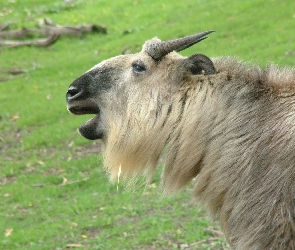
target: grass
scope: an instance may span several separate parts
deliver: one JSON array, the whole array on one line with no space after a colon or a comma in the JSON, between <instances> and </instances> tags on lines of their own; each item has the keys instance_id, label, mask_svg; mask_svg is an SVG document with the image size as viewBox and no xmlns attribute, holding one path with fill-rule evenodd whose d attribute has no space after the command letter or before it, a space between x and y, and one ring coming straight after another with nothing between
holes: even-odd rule
<instances>
[{"instance_id":1,"label":"grass","mask_svg":"<svg viewBox=\"0 0 295 250\"><path fill-rule=\"evenodd\" d=\"M295 3L285 0L264 1L260 0L233 1L227 0L215 1L205 0L165 1L129 0L111 1L77 0L68 5L61 1L29 0L10 0L0 4L0 23L11 22L14 28L33 27L41 19L46 17L61 25L90 24L107 25L108 35L89 35L83 38L62 38L55 44L48 48L25 47L19 48L0 48L0 69L23 68L26 74L13 77L7 81L0 82L0 198L0 249L63 249L70 248L93 249L227 249L223 239L216 236L205 213L191 201L189 187L181 193L169 198L161 196L158 177L146 188L140 187L135 191L125 190L122 185L110 184L102 168L102 160L99 154L99 142L90 142L79 136L76 131L77 126L85 121L86 117L74 117L67 112L65 102L65 92L72 81L95 64L110 57L120 54L125 50L138 51L145 40L157 36L164 40L182 36L205 30L213 29L217 31L208 40L182 52L183 56L195 53L203 53L211 57L225 55L232 55L264 66L270 61L283 65L294 65L295 61L294 39ZM0 78L10 78L8 74L0 73Z\"/></svg>"}]
</instances>

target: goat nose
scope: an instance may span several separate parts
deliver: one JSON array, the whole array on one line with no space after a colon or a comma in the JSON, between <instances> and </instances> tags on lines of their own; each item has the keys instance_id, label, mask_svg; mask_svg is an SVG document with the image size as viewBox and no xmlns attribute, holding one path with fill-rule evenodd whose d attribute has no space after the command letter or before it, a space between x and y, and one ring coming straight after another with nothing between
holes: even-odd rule
<instances>
[{"instance_id":1,"label":"goat nose","mask_svg":"<svg viewBox=\"0 0 295 250\"><path fill-rule=\"evenodd\" d=\"M66 94L66 99L67 101L74 97L80 93L80 90L77 88L73 86L70 86Z\"/></svg>"}]
</instances>

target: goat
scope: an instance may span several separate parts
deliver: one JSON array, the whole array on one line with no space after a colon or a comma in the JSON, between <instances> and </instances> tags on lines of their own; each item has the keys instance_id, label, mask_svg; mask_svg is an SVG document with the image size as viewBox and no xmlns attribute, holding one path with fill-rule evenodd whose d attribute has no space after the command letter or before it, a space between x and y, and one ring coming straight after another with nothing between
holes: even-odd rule
<instances>
[{"instance_id":1,"label":"goat","mask_svg":"<svg viewBox=\"0 0 295 250\"><path fill-rule=\"evenodd\" d=\"M177 53L206 38L212 31L164 42L156 38L146 41L140 53L119 56L109 59L98 64L74 81L69 88L66 95L68 110L74 115L92 114L96 116L79 127L80 134L89 140L102 139L104 163L112 181L116 180L119 170L124 178L128 177L133 179L142 174L150 178L153 174L160 158L164 157L165 161L161 178L164 192L171 193L179 190L190 182L194 184L193 194L197 199L208 207L208 211L218 220L232 249L275 249L286 250L295 249L295 68L281 68L270 64L266 69L245 63L230 57L210 58L201 54L184 57Z\"/></svg>"}]
</instances>

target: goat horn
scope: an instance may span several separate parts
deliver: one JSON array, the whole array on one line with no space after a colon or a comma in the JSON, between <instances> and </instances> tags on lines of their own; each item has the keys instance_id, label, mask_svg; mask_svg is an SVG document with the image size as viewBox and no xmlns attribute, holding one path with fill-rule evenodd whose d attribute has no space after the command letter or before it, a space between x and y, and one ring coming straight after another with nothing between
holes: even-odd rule
<instances>
[{"instance_id":1,"label":"goat horn","mask_svg":"<svg viewBox=\"0 0 295 250\"><path fill-rule=\"evenodd\" d=\"M214 32L212 29L211 31L207 31L197 34L173 40L166 41L162 42L152 42L146 46L146 51L153 59L158 61L160 60L169 53L173 51L181 51L203 40L207 38L206 35L210 34L210 33Z\"/></svg>"}]
</instances>

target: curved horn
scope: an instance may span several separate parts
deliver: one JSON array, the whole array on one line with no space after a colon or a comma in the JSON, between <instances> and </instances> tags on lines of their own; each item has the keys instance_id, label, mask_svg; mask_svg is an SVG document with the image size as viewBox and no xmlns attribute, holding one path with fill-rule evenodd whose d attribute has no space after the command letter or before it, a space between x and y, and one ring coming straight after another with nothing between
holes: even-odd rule
<instances>
[{"instance_id":1,"label":"curved horn","mask_svg":"<svg viewBox=\"0 0 295 250\"><path fill-rule=\"evenodd\" d=\"M207 38L206 35L207 35L215 31L212 30L211 31L207 31L197 34L177 39L164 42L152 42L146 46L146 51L153 59L158 61L162 59L164 56L173 51L181 51L203 40Z\"/></svg>"}]
</instances>

